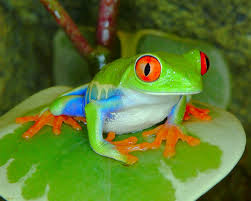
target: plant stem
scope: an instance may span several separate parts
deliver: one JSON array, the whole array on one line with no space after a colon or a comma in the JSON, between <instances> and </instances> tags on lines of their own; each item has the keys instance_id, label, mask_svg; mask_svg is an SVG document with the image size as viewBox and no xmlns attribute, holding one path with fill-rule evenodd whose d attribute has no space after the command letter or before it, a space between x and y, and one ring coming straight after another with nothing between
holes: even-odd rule
<instances>
[{"instance_id":1,"label":"plant stem","mask_svg":"<svg viewBox=\"0 0 251 201\"><path fill-rule=\"evenodd\" d=\"M53 16L56 20L58 24L62 27L69 38L80 53L82 55L85 57L90 57L90 56L93 51L93 49L87 41L82 35L78 28L66 11L64 9L57 0L40 0L40 1L45 7Z\"/></svg>"},{"instance_id":2,"label":"plant stem","mask_svg":"<svg viewBox=\"0 0 251 201\"><path fill-rule=\"evenodd\" d=\"M112 43L116 33L116 21L118 10L119 0L100 0L99 13L98 23L97 28L97 36L96 34L98 44L105 47L111 48Z\"/></svg>"}]
</instances>

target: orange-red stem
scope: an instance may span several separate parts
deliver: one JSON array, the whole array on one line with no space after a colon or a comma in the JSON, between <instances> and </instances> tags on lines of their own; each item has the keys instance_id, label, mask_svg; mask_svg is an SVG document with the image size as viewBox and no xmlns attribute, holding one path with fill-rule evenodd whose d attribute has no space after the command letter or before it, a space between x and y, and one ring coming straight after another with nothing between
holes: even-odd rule
<instances>
[{"instance_id":1,"label":"orange-red stem","mask_svg":"<svg viewBox=\"0 0 251 201\"><path fill-rule=\"evenodd\" d=\"M110 48L115 37L116 31L116 21L118 10L119 0L100 0L99 13L98 23L97 27L97 31L96 35L98 44L102 46Z\"/></svg>"},{"instance_id":2,"label":"orange-red stem","mask_svg":"<svg viewBox=\"0 0 251 201\"><path fill-rule=\"evenodd\" d=\"M70 39L81 55L86 56L84 57L90 56L91 52L93 52L93 49L88 42L83 36L76 25L68 14L60 4L57 0L40 0L40 1L56 20L60 27L62 27L67 35Z\"/></svg>"}]
</instances>

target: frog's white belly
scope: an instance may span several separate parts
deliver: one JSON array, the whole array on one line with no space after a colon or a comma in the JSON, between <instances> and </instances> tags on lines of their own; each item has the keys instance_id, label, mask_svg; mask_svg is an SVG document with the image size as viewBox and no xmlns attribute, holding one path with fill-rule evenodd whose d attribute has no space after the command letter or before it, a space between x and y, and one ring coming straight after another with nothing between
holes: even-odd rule
<instances>
[{"instance_id":1,"label":"frog's white belly","mask_svg":"<svg viewBox=\"0 0 251 201\"><path fill-rule=\"evenodd\" d=\"M125 99L124 102L128 102L133 101L133 103L127 107L117 112L111 113L111 117L106 119L104 123L104 127L103 128L104 132L108 132L112 131L117 134L121 134L125 133L134 132L148 128L164 120L168 115L173 107L178 101L180 96L171 95L167 96L159 95L158 96L154 95L145 95L139 94L135 96L126 97L126 101Z\"/></svg>"}]
</instances>

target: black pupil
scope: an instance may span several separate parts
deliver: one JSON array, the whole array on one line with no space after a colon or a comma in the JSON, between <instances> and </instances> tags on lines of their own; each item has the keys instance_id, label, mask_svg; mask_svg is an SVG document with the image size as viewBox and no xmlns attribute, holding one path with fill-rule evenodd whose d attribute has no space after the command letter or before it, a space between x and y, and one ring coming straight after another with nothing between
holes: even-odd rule
<instances>
[{"instance_id":1,"label":"black pupil","mask_svg":"<svg viewBox=\"0 0 251 201\"><path fill-rule=\"evenodd\" d=\"M148 76L150 72L150 64L148 62L145 67L144 72L145 76Z\"/></svg>"},{"instance_id":2,"label":"black pupil","mask_svg":"<svg viewBox=\"0 0 251 201\"><path fill-rule=\"evenodd\" d=\"M210 63L208 57L205 57L207 66L207 71L209 69Z\"/></svg>"}]
</instances>

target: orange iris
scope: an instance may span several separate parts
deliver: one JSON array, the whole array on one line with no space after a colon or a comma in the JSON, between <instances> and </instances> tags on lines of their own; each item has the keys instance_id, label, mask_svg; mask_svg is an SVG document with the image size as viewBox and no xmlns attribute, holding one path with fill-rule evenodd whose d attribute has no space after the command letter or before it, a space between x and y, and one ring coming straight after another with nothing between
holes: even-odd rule
<instances>
[{"instance_id":1,"label":"orange iris","mask_svg":"<svg viewBox=\"0 0 251 201\"><path fill-rule=\"evenodd\" d=\"M135 65L135 71L139 79L146 82L151 82L155 81L159 78L161 71L161 65L159 61L153 56L149 55L143 55L145 56L141 56L137 61Z\"/></svg>"}]
</instances>

